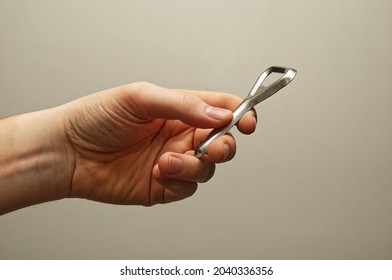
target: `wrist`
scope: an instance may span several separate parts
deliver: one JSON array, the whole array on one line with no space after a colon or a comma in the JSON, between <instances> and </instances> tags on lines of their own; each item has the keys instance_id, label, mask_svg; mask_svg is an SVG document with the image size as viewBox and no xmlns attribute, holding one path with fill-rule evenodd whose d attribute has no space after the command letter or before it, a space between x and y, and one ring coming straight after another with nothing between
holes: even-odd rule
<instances>
[{"instance_id":1,"label":"wrist","mask_svg":"<svg viewBox=\"0 0 392 280\"><path fill-rule=\"evenodd\" d=\"M31 205L64 198L69 194L72 175L72 155L70 147L64 141L65 137L61 117L57 108L20 115L4 120L0 122L0 208L0 214L8 212Z\"/></svg>"}]
</instances>

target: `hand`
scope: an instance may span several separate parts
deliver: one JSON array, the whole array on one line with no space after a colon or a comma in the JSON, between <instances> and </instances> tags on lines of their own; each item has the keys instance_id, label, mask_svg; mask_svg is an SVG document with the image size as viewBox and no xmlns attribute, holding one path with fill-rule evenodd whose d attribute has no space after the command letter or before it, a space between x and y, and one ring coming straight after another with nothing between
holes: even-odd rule
<instances>
[{"instance_id":1,"label":"hand","mask_svg":"<svg viewBox=\"0 0 392 280\"><path fill-rule=\"evenodd\" d=\"M73 170L69 188L70 197L79 197L108 203L150 205L175 201L191 196L196 191L198 182L206 182L213 176L216 163L228 161L234 157L236 148L235 139L230 135L222 136L210 145L206 155L199 159L193 156L193 149L209 132L211 128L219 127L229 123L232 117L231 111L242 101L239 97L223 93L176 90L165 89L148 83L135 83L97 93L77 100L61 107L64 113L64 125L67 143L72 151L68 157L68 161ZM255 130L256 116L254 111L249 111L238 124L238 130L249 135Z\"/></svg>"}]
</instances>

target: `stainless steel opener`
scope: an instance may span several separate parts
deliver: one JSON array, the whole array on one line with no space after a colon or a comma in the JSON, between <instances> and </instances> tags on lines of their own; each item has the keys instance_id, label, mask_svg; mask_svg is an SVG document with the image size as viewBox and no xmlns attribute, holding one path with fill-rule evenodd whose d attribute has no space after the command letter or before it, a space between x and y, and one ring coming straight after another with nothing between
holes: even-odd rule
<instances>
[{"instance_id":1,"label":"stainless steel opener","mask_svg":"<svg viewBox=\"0 0 392 280\"><path fill-rule=\"evenodd\" d=\"M195 149L195 156L199 158L207 152L208 145L216 139L221 136L227 133L244 115L248 111L258 104L274 94L291 82L295 76L297 72L295 69L283 67L272 66L264 71L259 77L249 93L243 101L233 112L233 118L230 123L225 126L218 128L213 129L207 137L202 141L199 144ZM283 74L280 78L271 84L267 86L261 85L265 80L271 73L279 73Z\"/></svg>"}]
</instances>

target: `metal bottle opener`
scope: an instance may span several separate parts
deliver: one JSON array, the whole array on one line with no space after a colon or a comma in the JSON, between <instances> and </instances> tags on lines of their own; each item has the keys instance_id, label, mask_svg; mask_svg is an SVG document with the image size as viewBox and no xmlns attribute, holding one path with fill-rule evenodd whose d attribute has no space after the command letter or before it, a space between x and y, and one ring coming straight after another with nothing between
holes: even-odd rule
<instances>
[{"instance_id":1,"label":"metal bottle opener","mask_svg":"<svg viewBox=\"0 0 392 280\"><path fill-rule=\"evenodd\" d=\"M216 139L221 136L227 133L244 115L248 111L258 104L274 94L291 82L295 76L297 72L295 69L283 67L272 66L264 71L259 77L249 93L243 101L233 112L233 117L230 123L225 126L218 128L213 129L207 137L202 141L199 144L195 149L195 156L199 158L204 155L207 151L208 145ZM268 86L264 86L263 83L265 80L271 73L279 73L283 74L280 78Z\"/></svg>"}]
</instances>

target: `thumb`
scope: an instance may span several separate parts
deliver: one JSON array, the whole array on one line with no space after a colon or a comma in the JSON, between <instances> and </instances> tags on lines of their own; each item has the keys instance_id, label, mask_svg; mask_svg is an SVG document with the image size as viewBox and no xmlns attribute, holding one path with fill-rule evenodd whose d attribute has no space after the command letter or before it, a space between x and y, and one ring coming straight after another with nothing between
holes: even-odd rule
<instances>
[{"instance_id":1,"label":"thumb","mask_svg":"<svg viewBox=\"0 0 392 280\"><path fill-rule=\"evenodd\" d=\"M232 118L232 111L224 108L211 106L205 102L199 97L193 94L189 91L185 93L175 90L163 88L146 82L140 82L131 84L126 86L121 99L126 103L126 107L132 114L144 120L163 119L178 119L191 126L202 128L210 128L219 127L229 122Z\"/></svg>"}]
</instances>

